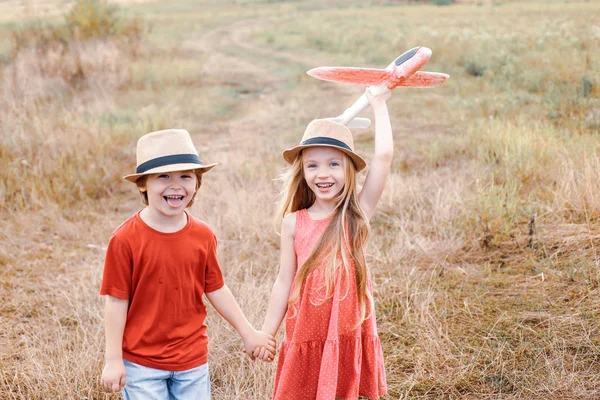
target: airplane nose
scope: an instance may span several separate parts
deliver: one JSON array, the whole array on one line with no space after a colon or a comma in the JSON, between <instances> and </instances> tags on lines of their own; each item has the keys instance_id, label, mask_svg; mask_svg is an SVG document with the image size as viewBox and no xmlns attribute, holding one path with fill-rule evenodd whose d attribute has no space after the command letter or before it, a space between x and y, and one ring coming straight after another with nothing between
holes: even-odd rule
<instances>
[{"instance_id":1,"label":"airplane nose","mask_svg":"<svg viewBox=\"0 0 600 400\"><path fill-rule=\"evenodd\" d=\"M429 59L432 53L430 49L426 47L420 46L412 49L404 53L400 56L390 65L393 66L393 75L392 82L388 82L387 89L392 89L402 83L401 81L409 78L417 72Z\"/></svg>"},{"instance_id":2,"label":"airplane nose","mask_svg":"<svg viewBox=\"0 0 600 400\"><path fill-rule=\"evenodd\" d=\"M399 66L414 56L421 47L416 47L407 51L398 57L394 60L394 65Z\"/></svg>"},{"instance_id":3,"label":"airplane nose","mask_svg":"<svg viewBox=\"0 0 600 400\"><path fill-rule=\"evenodd\" d=\"M394 65L399 66L410 60L417 55L418 55L420 59L424 61L423 64L430 58L432 53L430 49L426 47L419 46L411 49L407 51L394 60Z\"/></svg>"}]
</instances>

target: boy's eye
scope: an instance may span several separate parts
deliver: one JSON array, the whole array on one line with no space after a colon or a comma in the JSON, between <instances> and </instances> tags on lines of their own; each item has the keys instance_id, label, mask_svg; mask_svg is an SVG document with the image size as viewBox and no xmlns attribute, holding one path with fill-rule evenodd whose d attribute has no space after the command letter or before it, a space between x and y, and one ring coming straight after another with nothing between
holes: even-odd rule
<instances>
[{"instance_id":1,"label":"boy's eye","mask_svg":"<svg viewBox=\"0 0 600 400\"><path fill-rule=\"evenodd\" d=\"M181 178L188 179L192 177L193 176L185 174L181 176L183 177Z\"/></svg>"},{"instance_id":2,"label":"boy's eye","mask_svg":"<svg viewBox=\"0 0 600 400\"><path fill-rule=\"evenodd\" d=\"M169 175L167 174L161 174L160 173L159 178L163 179L165 178L169 178Z\"/></svg>"}]
</instances>

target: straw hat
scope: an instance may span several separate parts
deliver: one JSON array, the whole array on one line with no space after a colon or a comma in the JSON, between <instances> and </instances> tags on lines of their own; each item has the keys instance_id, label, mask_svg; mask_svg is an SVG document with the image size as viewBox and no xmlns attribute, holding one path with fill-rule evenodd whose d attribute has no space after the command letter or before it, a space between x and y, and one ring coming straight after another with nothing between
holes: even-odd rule
<instances>
[{"instance_id":1,"label":"straw hat","mask_svg":"<svg viewBox=\"0 0 600 400\"><path fill-rule=\"evenodd\" d=\"M136 153L137 157L137 166L135 174L126 175L122 178L134 183L140 176L165 172L182 171L200 169L205 172L217 165L216 163L210 164L203 164L193 143L190 135L187 130L181 129L169 129L149 133L143 136L138 140Z\"/></svg>"},{"instance_id":2,"label":"straw hat","mask_svg":"<svg viewBox=\"0 0 600 400\"><path fill-rule=\"evenodd\" d=\"M286 162L292 164L302 150L305 148L316 146L325 147L333 147L347 154L352 159L358 173L366 167L366 163L363 158L356 154L354 150L352 133L346 126L327 119L318 119L310 122L306 129L302 139L299 145L284 151L283 156Z\"/></svg>"}]
</instances>

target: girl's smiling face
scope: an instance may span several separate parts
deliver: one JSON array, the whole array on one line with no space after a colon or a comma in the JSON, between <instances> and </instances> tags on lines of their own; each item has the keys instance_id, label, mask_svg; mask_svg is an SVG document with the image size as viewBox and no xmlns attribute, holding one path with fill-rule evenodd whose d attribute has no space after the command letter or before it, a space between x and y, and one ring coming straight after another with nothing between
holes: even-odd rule
<instances>
[{"instance_id":1,"label":"girl's smiling face","mask_svg":"<svg viewBox=\"0 0 600 400\"><path fill-rule=\"evenodd\" d=\"M197 177L194 171L177 171L173 172L168 172L153 174L149 175L144 188L139 189L146 192L149 206L163 215L167 217L177 216L183 213L185 209L196 193Z\"/></svg>"},{"instance_id":2,"label":"girl's smiling face","mask_svg":"<svg viewBox=\"0 0 600 400\"><path fill-rule=\"evenodd\" d=\"M334 201L336 196L341 192L344 187L346 181L345 176L345 158L343 152L332 147L320 146L303 149L302 156L302 165L305 179L308 186L318 199L328 202Z\"/></svg>"}]
</instances>

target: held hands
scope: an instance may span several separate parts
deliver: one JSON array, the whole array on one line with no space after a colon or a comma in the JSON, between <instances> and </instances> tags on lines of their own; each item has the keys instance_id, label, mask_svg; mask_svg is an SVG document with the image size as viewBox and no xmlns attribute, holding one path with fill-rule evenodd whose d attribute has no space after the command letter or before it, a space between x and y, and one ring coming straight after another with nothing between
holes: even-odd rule
<instances>
[{"instance_id":1,"label":"held hands","mask_svg":"<svg viewBox=\"0 0 600 400\"><path fill-rule=\"evenodd\" d=\"M269 362L273 360L276 353L276 341L274 336L261 331L254 330L251 334L244 338L242 338L244 343L245 351L251 358L253 362L258 354L262 354L260 358L261 360ZM256 351L262 349L264 350L261 353Z\"/></svg>"},{"instance_id":2,"label":"held hands","mask_svg":"<svg viewBox=\"0 0 600 400\"><path fill-rule=\"evenodd\" d=\"M272 353L269 351L263 346L256 348L253 353L253 359L259 358L257 359L267 362L271 362L274 360L275 352Z\"/></svg>"},{"instance_id":3,"label":"held hands","mask_svg":"<svg viewBox=\"0 0 600 400\"><path fill-rule=\"evenodd\" d=\"M125 386L126 378L126 372L124 364L122 359L117 359L115 360L107 361L104 367L101 378L101 385L109 391L116 392L121 390Z\"/></svg>"}]
</instances>

